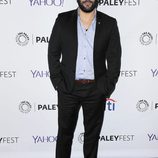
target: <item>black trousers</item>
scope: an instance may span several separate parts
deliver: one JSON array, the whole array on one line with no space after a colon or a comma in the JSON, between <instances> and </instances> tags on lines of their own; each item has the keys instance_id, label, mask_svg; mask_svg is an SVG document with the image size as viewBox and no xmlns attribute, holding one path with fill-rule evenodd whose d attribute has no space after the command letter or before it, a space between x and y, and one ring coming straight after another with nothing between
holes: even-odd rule
<instances>
[{"instance_id":1,"label":"black trousers","mask_svg":"<svg viewBox=\"0 0 158 158\"><path fill-rule=\"evenodd\" d=\"M68 93L64 91L60 90L58 92L58 132L56 148L56 158L70 158L71 156L71 150L72 142L78 118L78 114L81 106L83 110L83 114L84 134L84 141L83 148L84 158L97 158L98 145L99 137L101 130L104 116L105 104L104 100L104 96L97 88L95 83L83 84L79 84L77 82L72 93Z\"/></svg>"}]
</instances>

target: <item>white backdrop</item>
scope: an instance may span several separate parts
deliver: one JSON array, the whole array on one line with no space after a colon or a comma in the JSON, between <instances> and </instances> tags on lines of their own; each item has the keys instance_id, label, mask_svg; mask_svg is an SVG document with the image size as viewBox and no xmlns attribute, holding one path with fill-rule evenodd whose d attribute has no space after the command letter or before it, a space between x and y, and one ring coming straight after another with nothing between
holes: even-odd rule
<instances>
[{"instance_id":1,"label":"white backdrop","mask_svg":"<svg viewBox=\"0 0 158 158\"><path fill-rule=\"evenodd\" d=\"M0 127L0 157L5 158L54 158L54 154L57 130L57 95L51 84L49 77L47 58L47 50L49 37L52 30L53 25L58 13L77 8L76 0L0 0L0 13L1 17L0 30ZM158 11L158 0L101 0L98 9L103 12L116 18L118 22L121 37L122 49L122 64L120 78L118 82L117 87L111 98L107 101L105 114L104 125L100 137L99 158L120 157L158 157L158 125L157 121L158 117L158 98L157 94L158 88L158 64L157 60L158 56L158 23L157 19ZM81 110L75 134L72 152L72 157L77 158L83 157L82 150L83 137L82 110Z\"/></svg>"}]
</instances>

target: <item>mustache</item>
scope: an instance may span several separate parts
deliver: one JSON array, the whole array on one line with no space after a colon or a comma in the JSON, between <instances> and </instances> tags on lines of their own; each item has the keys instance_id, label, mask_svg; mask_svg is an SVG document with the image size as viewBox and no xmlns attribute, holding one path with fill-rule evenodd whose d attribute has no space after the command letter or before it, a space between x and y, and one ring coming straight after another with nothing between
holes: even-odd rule
<instances>
[{"instance_id":1,"label":"mustache","mask_svg":"<svg viewBox=\"0 0 158 158\"><path fill-rule=\"evenodd\" d=\"M93 3L94 2L90 0L86 0L82 2L83 4L87 2Z\"/></svg>"}]
</instances>

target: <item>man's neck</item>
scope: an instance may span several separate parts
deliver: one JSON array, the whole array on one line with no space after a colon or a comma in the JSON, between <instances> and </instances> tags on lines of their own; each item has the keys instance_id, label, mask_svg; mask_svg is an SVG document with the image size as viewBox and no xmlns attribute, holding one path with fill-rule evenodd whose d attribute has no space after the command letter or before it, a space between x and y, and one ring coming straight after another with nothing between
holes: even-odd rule
<instances>
[{"instance_id":1,"label":"man's neck","mask_svg":"<svg viewBox=\"0 0 158 158\"><path fill-rule=\"evenodd\" d=\"M85 22L87 22L93 20L96 13L96 9L95 8L92 12L88 13L84 12L79 8L79 14L81 19Z\"/></svg>"}]
</instances>

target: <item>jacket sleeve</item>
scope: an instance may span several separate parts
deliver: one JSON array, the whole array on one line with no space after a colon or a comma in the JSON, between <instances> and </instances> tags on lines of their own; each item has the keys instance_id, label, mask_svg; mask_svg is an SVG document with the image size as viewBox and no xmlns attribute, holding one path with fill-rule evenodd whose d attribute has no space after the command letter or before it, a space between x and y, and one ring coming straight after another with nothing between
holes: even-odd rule
<instances>
[{"instance_id":1,"label":"jacket sleeve","mask_svg":"<svg viewBox=\"0 0 158 158\"><path fill-rule=\"evenodd\" d=\"M110 39L107 51L107 82L106 86L107 84L107 89L108 97L110 97L110 96L114 90L115 88L115 86L118 80L119 74L120 76L121 59L121 48L120 37L118 28L117 23L116 19L113 25L110 37Z\"/></svg>"},{"instance_id":2,"label":"jacket sleeve","mask_svg":"<svg viewBox=\"0 0 158 158\"><path fill-rule=\"evenodd\" d=\"M58 86L60 82L62 79L61 71L60 66L61 50L61 24L59 16L59 14L56 20L53 28L52 31L49 41L48 46L48 63L50 74L50 78L53 85L56 91L58 88Z\"/></svg>"}]
</instances>

